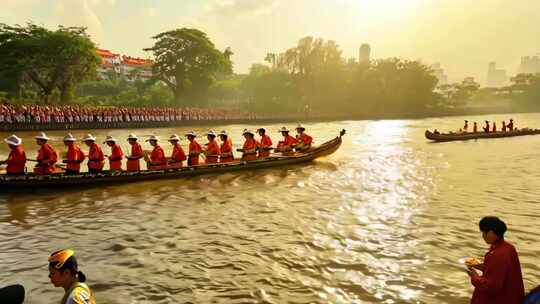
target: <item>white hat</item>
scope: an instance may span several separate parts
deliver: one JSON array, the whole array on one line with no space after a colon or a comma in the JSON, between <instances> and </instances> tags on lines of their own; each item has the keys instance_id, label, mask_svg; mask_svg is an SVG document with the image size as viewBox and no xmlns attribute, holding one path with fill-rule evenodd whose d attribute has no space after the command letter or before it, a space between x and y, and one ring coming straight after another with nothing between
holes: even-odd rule
<instances>
[{"instance_id":1,"label":"white hat","mask_svg":"<svg viewBox=\"0 0 540 304\"><path fill-rule=\"evenodd\" d=\"M297 129L304 129L305 131L305 127L301 124L298 124L296 128Z\"/></svg>"},{"instance_id":2,"label":"white hat","mask_svg":"<svg viewBox=\"0 0 540 304\"><path fill-rule=\"evenodd\" d=\"M289 129L287 127L283 126L278 132L289 132Z\"/></svg>"},{"instance_id":3,"label":"white hat","mask_svg":"<svg viewBox=\"0 0 540 304\"><path fill-rule=\"evenodd\" d=\"M82 141L94 141L97 139L90 134L88 134L86 135L82 138Z\"/></svg>"},{"instance_id":4,"label":"white hat","mask_svg":"<svg viewBox=\"0 0 540 304\"><path fill-rule=\"evenodd\" d=\"M158 141L159 139L157 136L153 135L151 135L147 140L146 138L146 142L153 141Z\"/></svg>"},{"instance_id":5,"label":"white hat","mask_svg":"<svg viewBox=\"0 0 540 304\"><path fill-rule=\"evenodd\" d=\"M44 140L48 140L51 138L48 138L44 132L42 132L38 134L35 138L36 139Z\"/></svg>"},{"instance_id":6,"label":"white hat","mask_svg":"<svg viewBox=\"0 0 540 304\"><path fill-rule=\"evenodd\" d=\"M72 142L76 141L76 138L70 133L68 133L63 139L64 142Z\"/></svg>"},{"instance_id":7,"label":"white hat","mask_svg":"<svg viewBox=\"0 0 540 304\"><path fill-rule=\"evenodd\" d=\"M191 130L184 135L186 136L192 136L196 137L197 135L193 132L195 131Z\"/></svg>"},{"instance_id":8,"label":"white hat","mask_svg":"<svg viewBox=\"0 0 540 304\"><path fill-rule=\"evenodd\" d=\"M138 138L135 134L131 133L132 134L129 134L127 138L128 140L131 139L138 140Z\"/></svg>"},{"instance_id":9,"label":"white hat","mask_svg":"<svg viewBox=\"0 0 540 304\"><path fill-rule=\"evenodd\" d=\"M213 130L210 130L207 134L207 135L212 136L214 136L215 138L216 134Z\"/></svg>"},{"instance_id":10,"label":"white hat","mask_svg":"<svg viewBox=\"0 0 540 304\"><path fill-rule=\"evenodd\" d=\"M174 134L170 136L169 141L180 141L180 139L178 135Z\"/></svg>"},{"instance_id":11,"label":"white hat","mask_svg":"<svg viewBox=\"0 0 540 304\"><path fill-rule=\"evenodd\" d=\"M114 137L110 136L106 136L106 138L104 142L103 142L104 144L108 142L116 142L116 139Z\"/></svg>"},{"instance_id":12,"label":"white hat","mask_svg":"<svg viewBox=\"0 0 540 304\"><path fill-rule=\"evenodd\" d=\"M224 130L223 130L218 134L221 136L228 136L228 133Z\"/></svg>"},{"instance_id":13,"label":"white hat","mask_svg":"<svg viewBox=\"0 0 540 304\"><path fill-rule=\"evenodd\" d=\"M242 134L242 135L247 134L249 134L254 135L254 134L251 130L247 129L244 129L243 133Z\"/></svg>"},{"instance_id":14,"label":"white hat","mask_svg":"<svg viewBox=\"0 0 540 304\"><path fill-rule=\"evenodd\" d=\"M3 140L7 143L7 144L15 146L18 146L22 144L22 139L18 138L16 135L12 135Z\"/></svg>"}]
</instances>

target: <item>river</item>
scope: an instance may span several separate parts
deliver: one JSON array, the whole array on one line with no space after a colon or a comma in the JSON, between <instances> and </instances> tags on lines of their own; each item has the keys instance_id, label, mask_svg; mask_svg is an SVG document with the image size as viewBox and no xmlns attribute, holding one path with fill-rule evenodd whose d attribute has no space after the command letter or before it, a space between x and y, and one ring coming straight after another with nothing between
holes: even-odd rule
<instances>
[{"instance_id":1,"label":"river","mask_svg":"<svg viewBox=\"0 0 540 304\"><path fill-rule=\"evenodd\" d=\"M39 304L60 301L63 291L52 286L48 281L47 258L52 251L67 247L75 249L84 272L100 303L439 303L467 303L473 291L467 275L458 261L463 256L482 256L487 248L478 229L478 220L485 215L499 215L508 225L507 239L517 247L521 260L526 291L540 284L540 230L538 215L540 211L540 173L539 166L540 136L430 144L422 135L426 129L450 130L459 128L463 121L507 120L508 115L491 115L487 117L455 117L414 120L342 121L307 124L308 132L320 143L336 136L342 128L347 130L341 149L334 154L306 165L196 177L183 180L162 180L61 191L33 190L23 193L0 194L0 286L21 282L27 289L27 303ZM518 126L540 127L540 114L513 114ZM121 139L125 152L128 144L123 141L131 130L91 130L101 140L109 134ZM158 134L164 138L173 133L184 134L188 129L184 127L178 129L134 130L139 135ZM217 132L224 128L233 134L233 142L239 145L244 125L213 126ZM30 133L21 133L29 157L33 157L37 149ZM64 132L49 132L58 148ZM278 140L277 125L268 125L274 143ZM2 143L0 154L3 159L9 152ZM199 134L209 127L193 127ZM79 137L88 132L75 131L73 135ZM0 133L2 139L10 134Z\"/></svg>"}]
</instances>

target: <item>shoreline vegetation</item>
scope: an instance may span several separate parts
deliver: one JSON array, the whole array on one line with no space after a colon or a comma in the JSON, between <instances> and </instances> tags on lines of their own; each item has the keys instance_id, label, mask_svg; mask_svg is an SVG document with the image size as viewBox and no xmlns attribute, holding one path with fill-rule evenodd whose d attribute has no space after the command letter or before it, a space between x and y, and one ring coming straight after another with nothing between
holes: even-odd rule
<instances>
[{"instance_id":1,"label":"shoreline vegetation","mask_svg":"<svg viewBox=\"0 0 540 304\"><path fill-rule=\"evenodd\" d=\"M207 35L198 29L180 28L154 35L154 45L146 48L152 62L152 78L141 78L135 73L127 77L111 73L106 78L98 77L98 69L101 59L96 52L96 45L83 27L60 27L52 30L30 23L23 25L0 24L0 103L52 105L80 105L92 107L177 107L216 108L251 112L256 116L307 119L376 119L415 118L500 113L540 112L540 75L520 74L511 79L511 85L503 88L483 88L471 78L455 84L440 85L431 68L421 62L398 58L379 59L360 63L354 58L345 58L336 41L310 37L301 38L295 46L277 53L269 53L260 60L265 63L254 63L247 74L234 73L232 60L233 48L218 50Z\"/></svg>"}]
</instances>

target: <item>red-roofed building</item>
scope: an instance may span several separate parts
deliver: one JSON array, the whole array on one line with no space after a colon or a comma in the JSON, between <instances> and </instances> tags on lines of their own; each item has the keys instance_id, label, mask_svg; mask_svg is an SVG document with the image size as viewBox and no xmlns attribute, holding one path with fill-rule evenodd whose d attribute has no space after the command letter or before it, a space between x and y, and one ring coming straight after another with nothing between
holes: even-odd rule
<instances>
[{"instance_id":1,"label":"red-roofed building","mask_svg":"<svg viewBox=\"0 0 540 304\"><path fill-rule=\"evenodd\" d=\"M98 74L101 79L109 79L112 73L118 77L124 77L128 80L134 80L137 78L148 78L152 77L152 61L147 59L137 58L113 53L109 50L101 49L97 48L96 51L97 55L101 57L101 63L98 69Z\"/></svg>"},{"instance_id":2,"label":"red-roofed building","mask_svg":"<svg viewBox=\"0 0 540 304\"><path fill-rule=\"evenodd\" d=\"M123 72L129 79L134 77L130 77L135 73L135 77L149 78L152 77L152 66L153 62L150 60L138 58L129 57L124 55L122 58L122 66Z\"/></svg>"}]
</instances>

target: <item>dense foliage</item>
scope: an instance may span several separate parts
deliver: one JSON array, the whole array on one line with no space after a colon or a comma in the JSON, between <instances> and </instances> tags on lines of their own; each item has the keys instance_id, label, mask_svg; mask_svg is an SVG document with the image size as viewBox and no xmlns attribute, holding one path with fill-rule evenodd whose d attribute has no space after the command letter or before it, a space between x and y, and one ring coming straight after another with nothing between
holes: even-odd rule
<instances>
[{"instance_id":1,"label":"dense foliage","mask_svg":"<svg viewBox=\"0 0 540 304\"><path fill-rule=\"evenodd\" d=\"M153 47L145 49L145 51L152 51L154 58L153 73L155 77L167 85L173 93L177 102L186 104L186 97L196 98L201 97L214 82L219 75L228 74L232 73L232 64L230 60L232 53L229 48L222 52L217 49L204 32L196 29L187 28L183 28L161 33L153 37L156 41Z\"/></svg>"},{"instance_id":2,"label":"dense foliage","mask_svg":"<svg viewBox=\"0 0 540 304\"><path fill-rule=\"evenodd\" d=\"M307 37L300 40L297 46L289 49L280 54L268 54L265 58L268 64L253 64L249 73L239 84L239 89L229 91L237 94L236 99L241 100L249 109L257 111L291 111L311 113L323 113L329 115L372 115L383 116L404 113L415 113L422 112L431 107L436 106L441 96L434 92L437 82L429 68L419 62L393 58L364 63L358 63L353 60L346 60L335 41L328 41Z\"/></svg>"},{"instance_id":3,"label":"dense foliage","mask_svg":"<svg viewBox=\"0 0 540 304\"><path fill-rule=\"evenodd\" d=\"M85 80L93 78L96 74L96 69L100 60L95 51L95 46L86 33L86 29L79 27L60 27L55 32L31 23L25 26L0 24L0 80L6 80L3 90L21 93L35 92L45 102L49 102L52 95L57 91L61 101L68 101L75 86Z\"/></svg>"},{"instance_id":4,"label":"dense foliage","mask_svg":"<svg viewBox=\"0 0 540 304\"><path fill-rule=\"evenodd\" d=\"M301 38L296 45L279 53L267 53L263 63L253 64L247 74L232 74L231 49L218 50L204 32L196 29L184 28L168 31L154 36L154 47L144 49L153 53L153 79L138 78L135 69L132 76L109 75L106 80L97 78L96 68L100 62L93 43L83 27L60 27L53 31L30 23L24 26L0 24L0 101L7 98L13 102L67 102L94 105L171 106L195 106L226 107L261 112L295 113L299 115L363 117L388 117L444 114L456 109L464 114L472 107L491 107L498 102L511 105L511 109L540 110L540 75L520 74L512 79L512 84L505 88L482 88L470 78L458 83L437 86L437 80L430 68L420 62L396 58L380 59L362 63L344 57L338 45L333 41L310 37Z\"/></svg>"}]
</instances>

